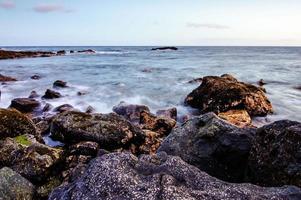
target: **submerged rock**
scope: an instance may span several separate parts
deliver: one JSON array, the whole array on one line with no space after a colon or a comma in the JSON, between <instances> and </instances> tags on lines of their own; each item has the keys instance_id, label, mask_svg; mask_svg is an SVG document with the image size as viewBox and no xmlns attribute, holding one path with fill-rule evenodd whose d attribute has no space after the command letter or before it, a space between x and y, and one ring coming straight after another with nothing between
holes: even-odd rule
<instances>
[{"instance_id":1,"label":"submerged rock","mask_svg":"<svg viewBox=\"0 0 301 200\"><path fill-rule=\"evenodd\" d=\"M142 156L138 158L130 154L120 153L112 153L103 155L93 160L82 176L66 186L62 186L55 189L50 195L49 200L63 200L72 199L76 200L87 199L131 199L135 200L176 199L207 199L211 200L220 199L276 199L280 200L301 198L301 189L293 186L287 186L279 188L266 188L248 184L232 184L224 182L212 177L196 168L186 163L178 157L168 156L163 153L152 156Z\"/></svg>"},{"instance_id":2,"label":"submerged rock","mask_svg":"<svg viewBox=\"0 0 301 200\"><path fill-rule=\"evenodd\" d=\"M237 126L242 128L243 127L251 126L252 122L251 118L247 111L245 110L230 110L228 111L219 113L218 116L223 119Z\"/></svg>"},{"instance_id":3,"label":"submerged rock","mask_svg":"<svg viewBox=\"0 0 301 200\"><path fill-rule=\"evenodd\" d=\"M13 82L18 80L12 77L6 76L5 76L1 74L0 75L0 82Z\"/></svg>"},{"instance_id":4,"label":"submerged rock","mask_svg":"<svg viewBox=\"0 0 301 200\"><path fill-rule=\"evenodd\" d=\"M40 108L40 102L34 99L30 98L15 98L17 99L13 99L11 102L10 108L13 108L21 112L26 113L32 112L38 108L39 106Z\"/></svg>"},{"instance_id":5,"label":"submerged rock","mask_svg":"<svg viewBox=\"0 0 301 200\"><path fill-rule=\"evenodd\" d=\"M120 102L118 105L113 107L113 111L119 115L123 116L124 117L128 120L134 123L138 124L140 120L141 112L144 111L150 112L150 110L147 106L143 105L140 105L128 104L124 102Z\"/></svg>"},{"instance_id":6,"label":"submerged rock","mask_svg":"<svg viewBox=\"0 0 301 200\"><path fill-rule=\"evenodd\" d=\"M41 98L50 99L60 98L62 95L58 92L48 89L47 89L43 97Z\"/></svg>"},{"instance_id":7,"label":"submerged rock","mask_svg":"<svg viewBox=\"0 0 301 200\"><path fill-rule=\"evenodd\" d=\"M181 157L182 159L190 164L195 166L211 175L226 181L235 182L243 182L249 154L251 147L253 137L255 130L246 128L242 129L232 125L219 118L213 113L208 113L199 117L195 117L185 122L181 127L175 128L163 142L158 151L164 151L168 154Z\"/></svg>"},{"instance_id":8,"label":"submerged rock","mask_svg":"<svg viewBox=\"0 0 301 200\"><path fill-rule=\"evenodd\" d=\"M123 147L127 147L132 144L139 145L143 142L144 138L142 131L137 127L133 125L122 117L118 115L113 113L107 114L90 114L79 112L73 111L70 111L59 114L53 120L51 125L51 129L52 137L63 142L70 143L75 143L83 141L93 141L99 143L102 148L115 149Z\"/></svg>"},{"instance_id":9,"label":"submerged rock","mask_svg":"<svg viewBox=\"0 0 301 200\"><path fill-rule=\"evenodd\" d=\"M275 122L257 129L256 134L250 154L249 161L249 178L253 183L265 186L271 186L294 185L301 187L301 123L287 120Z\"/></svg>"},{"instance_id":10,"label":"submerged rock","mask_svg":"<svg viewBox=\"0 0 301 200\"><path fill-rule=\"evenodd\" d=\"M35 189L31 182L30 182L24 178L16 172L9 168L5 167L1 169L0 170L0 199L7 200L29 200L33 199L35 191Z\"/></svg>"},{"instance_id":11,"label":"submerged rock","mask_svg":"<svg viewBox=\"0 0 301 200\"><path fill-rule=\"evenodd\" d=\"M185 101L186 104L199 109L202 113L211 112L211 111L217 113L235 109L242 109L247 111L250 116L264 116L272 112L272 106L270 102L265 95L263 91L259 88L253 85L240 82L236 79L230 75L223 75L222 77L210 76L204 77L201 85L190 93L186 98Z\"/></svg>"},{"instance_id":12,"label":"submerged rock","mask_svg":"<svg viewBox=\"0 0 301 200\"><path fill-rule=\"evenodd\" d=\"M176 47L160 47L156 48L152 48L151 50L155 51L156 50L178 50L178 48Z\"/></svg>"},{"instance_id":13,"label":"submerged rock","mask_svg":"<svg viewBox=\"0 0 301 200\"><path fill-rule=\"evenodd\" d=\"M31 134L40 137L37 133L36 128L33 122L25 115L16 110L6 109L1 109L0 107L0 140L5 138L8 137L15 137L24 134Z\"/></svg>"},{"instance_id":14,"label":"submerged rock","mask_svg":"<svg viewBox=\"0 0 301 200\"><path fill-rule=\"evenodd\" d=\"M68 87L67 84L67 82L61 80L57 80L53 83L53 87L56 88L64 88Z\"/></svg>"}]
</instances>

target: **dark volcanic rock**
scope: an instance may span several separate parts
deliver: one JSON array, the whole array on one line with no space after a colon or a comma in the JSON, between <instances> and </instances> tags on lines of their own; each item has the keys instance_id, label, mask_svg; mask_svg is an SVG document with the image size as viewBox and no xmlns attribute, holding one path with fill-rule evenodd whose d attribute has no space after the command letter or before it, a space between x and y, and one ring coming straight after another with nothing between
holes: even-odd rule
<instances>
[{"instance_id":1,"label":"dark volcanic rock","mask_svg":"<svg viewBox=\"0 0 301 200\"><path fill-rule=\"evenodd\" d=\"M95 157L97 155L99 148L99 147L98 143L89 141L83 141L85 142L80 142L69 147L70 154L75 155L84 155L91 156Z\"/></svg>"},{"instance_id":2,"label":"dark volcanic rock","mask_svg":"<svg viewBox=\"0 0 301 200\"><path fill-rule=\"evenodd\" d=\"M207 113L207 114L187 120L180 128L175 128L163 142L158 151L164 151L171 155L180 156L185 161L192 165L193 165L215 177L232 182L243 182L245 171L253 137L255 131L252 129L242 129L232 125L219 118L213 113Z\"/></svg>"},{"instance_id":3,"label":"dark volcanic rock","mask_svg":"<svg viewBox=\"0 0 301 200\"><path fill-rule=\"evenodd\" d=\"M25 113L32 112L39 107L40 107L40 102L34 99L30 98L15 98L17 99L13 99L11 102L10 108L14 108L21 112Z\"/></svg>"},{"instance_id":4,"label":"dark volcanic rock","mask_svg":"<svg viewBox=\"0 0 301 200\"><path fill-rule=\"evenodd\" d=\"M62 95L58 92L48 89L47 89L43 97L41 98L48 99L60 98Z\"/></svg>"},{"instance_id":5,"label":"dark volcanic rock","mask_svg":"<svg viewBox=\"0 0 301 200\"><path fill-rule=\"evenodd\" d=\"M35 190L34 186L27 180L17 173L11 169L6 167L0 169L0 199L5 200L29 200L33 199Z\"/></svg>"},{"instance_id":6,"label":"dark volcanic rock","mask_svg":"<svg viewBox=\"0 0 301 200\"><path fill-rule=\"evenodd\" d=\"M64 88L68 87L67 84L67 82L61 80L57 80L53 83L53 87L56 88Z\"/></svg>"},{"instance_id":7,"label":"dark volcanic rock","mask_svg":"<svg viewBox=\"0 0 301 200\"><path fill-rule=\"evenodd\" d=\"M154 51L155 50L178 50L178 48L176 47L159 47L158 48L154 48L150 49Z\"/></svg>"},{"instance_id":8,"label":"dark volcanic rock","mask_svg":"<svg viewBox=\"0 0 301 200\"><path fill-rule=\"evenodd\" d=\"M292 121L285 120L275 122L257 129L256 136L250 153L249 162L249 177L252 182L260 185L267 186L295 185L301 188L301 123Z\"/></svg>"},{"instance_id":9,"label":"dark volcanic rock","mask_svg":"<svg viewBox=\"0 0 301 200\"><path fill-rule=\"evenodd\" d=\"M97 53L95 51L91 49L86 49L88 50L81 50L77 52L79 53Z\"/></svg>"},{"instance_id":10,"label":"dark volcanic rock","mask_svg":"<svg viewBox=\"0 0 301 200\"><path fill-rule=\"evenodd\" d=\"M56 188L51 194L49 200L66 200L71 199L75 200L90 199L112 199L153 200L160 199L164 200L175 199L206 199L210 200L237 199L275 199L280 200L301 198L301 190L293 186L287 186L279 188L266 188L248 184L232 184L224 182L212 177L196 168L184 162L178 157L168 156L163 153L153 156L141 156L139 159L131 154L118 153L106 154L93 160L89 167L85 172L82 177L67 185Z\"/></svg>"},{"instance_id":11,"label":"dark volcanic rock","mask_svg":"<svg viewBox=\"0 0 301 200\"><path fill-rule=\"evenodd\" d=\"M132 144L139 145L143 142L144 136L141 130L133 125L122 117L118 115L113 113L107 114L90 114L79 112L74 111L70 111L59 114L55 117L52 122L51 129L52 137L63 142L70 143L74 143L84 141L93 141L99 143L102 148L115 149L123 147L127 147Z\"/></svg>"},{"instance_id":12,"label":"dark volcanic rock","mask_svg":"<svg viewBox=\"0 0 301 200\"><path fill-rule=\"evenodd\" d=\"M264 116L272 112L272 106L270 102L267 98L262 90L256 86L237 81L235 78L230 75L223 75L222 77L210 76L204 77L201 85L190 93L186 98L185 101L186 104L198 109L204 113L212 111L216 113L223 112L230 110L237 109L241 109L245 110L252 116Z\"/></svg>"},{"instance_id":13,"label":"dark volcanic rock","mask_svg":"<svg viewBox=\"0 0 301 200\"><path fill-rule=\"evenodd\" d=\"M66 53L66 51L64 50L59 50L61 51L57 51L57 55L65 55Z\"/></svg>"},{"instance_id":14,"label":"dark volcanic rock","mask_svg":"<svg viewBox=\"0 0 301 200\"><path fill-rule=\"evenodd\" d=\"M140 105L128 104L124 102L120 102L118 105L113 107L113 111L119 115L123 116L124 117L128 120L132 122L138 124L140 120L141 112L144 111L150 112L150 110L147 106L143 105Z\"/></svg>"},{"instance_id":15,"label":"dark volcanic rock","mask_svg":"<svg viewBox=\"0 0 301 200\"><path fill-rule=\"evenodd\" d=\"M22 58L26 58L43 57L48 57L56 55L55 53L51 52L46 52L38 51L34 52L30 51L12 51L0 50L0 60L3 59L9 59Z\"/></svg>"},{"instance_id":16,"label":"dark volcanic rock","mask_svg":"<svg viewBox=\"0 0 301 200\"><path fill-rule=\"evenodd\" d=\"M0 82L11 82L16 81L18 80L12 77L6 76L5 76L1 74L0 75Z\"/></svg>"},{"instance_id":17,"label":"dark volcanic rock","mask_svg":"<svg viewBox=\"0 0 301 200\"><path fill-rule=\"evenodd\" d=\"M28 117L21 113L16 110L4 109L0 109L0 140L5 138L8 137L15 137L19 135L25 134L29 134L36 135L37 137L37 133L36 128L34 124Z\"/></svg>"},{"instance_id":18,"label":"dark volcanic rock","mask_svg":"<svg viewBox=\"0 0 301 200\"><path fill-rule=\"evenodd\" d=\"M174 107L172 108L162 110L158 110L156 113L157 116L161 116L169 118L176 120L177 120L177 108Z\"/></svg>"}]
</instances>

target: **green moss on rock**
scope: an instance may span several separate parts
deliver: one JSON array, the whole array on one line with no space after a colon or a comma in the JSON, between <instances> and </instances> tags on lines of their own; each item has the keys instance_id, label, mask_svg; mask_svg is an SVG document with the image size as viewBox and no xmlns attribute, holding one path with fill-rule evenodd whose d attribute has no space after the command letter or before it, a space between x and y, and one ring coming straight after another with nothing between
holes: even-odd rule
<instances>
[{"instance_id":1,"label":"green moss on rock","mask_svg":"<svg viewBox=\"0 0 301 200\"><path fill-rule=\"evenodd\" d=\"M32 144L32 142L28 139L26 135L21 135L14 138L14 140L18 143L22 145L28 146Z\"/></svg>"}]
</instances>

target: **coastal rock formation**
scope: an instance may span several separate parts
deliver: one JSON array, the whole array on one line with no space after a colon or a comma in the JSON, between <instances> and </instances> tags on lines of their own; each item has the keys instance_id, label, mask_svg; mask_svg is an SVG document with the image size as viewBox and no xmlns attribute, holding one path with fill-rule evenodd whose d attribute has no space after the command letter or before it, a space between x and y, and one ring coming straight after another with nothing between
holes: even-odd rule
<instances>
[{"instance_id":1,"label":"coastal rock formation","mask_svg":"<svg viewBox=\"0 0 301 200\"><path fill-rule=\"evenodd\" d=\"M178 50L178 48L176 47L160 47L156 48L152 48L151 50L153 51L158 50Z\"/></svg>"},{"instance_id":2,"label":"coastal rock formation","mask_svg":"<svg viewBox=\"0 0 301 200\"><path fill-rule=\"evenodd\" d=\"M186 98L185 101L186 104L199 109L202 113L211 112L211 111L216 113L223 112L230 110L237 109L246 110L250 116L264 116L272 112L272 106L270 102L265 95L263 91L259 88L253 85L240 82L236 79L230 75L224 75L220 77L214 76L210 76L204 77L201 85L190 93Z\"/></svg>"},{"instance_id":3,"label":"coastal rock formation","mask_svg":"<svg viewBox=\"0 0 301 200\"><path fill-rule=\"evenodd\" d=\"M42 95L42 98L47 99L51 99L60 98L62 95L58 92L48 89L47 89L44 95L43 97Z\"/></svg>"},{"instance_id":4,"label":"coastal rock formation","mask_svg":"<svg viewBox=\"0 0 301 200\"><path fill-rule=\"evenodd\" d=\"M15 137L24 134L31 134L36 136L39 137L37 133L36 128L34 124L28 117L16 110L12 109L1 109L0 107L0 140L5 138L8 137Z\"/></svg>"},{"instance_id":5,"label":"coastal rock formation","mask_svg":"<svg viewBox=\"0 0 301 200\"><path fill-rule=\"evenodd\" d=\"M57 80L53 83L53 87L56 88L64 88L68 87L67 84L67 82L61 80Z\"/></svg>"},{"instance_id":6,"label":"coastal rock formation","mask_svg":"<svg viewBox=\"0 0 301 200\"><path fill-rule=\"evenodd\" d=\"M6 76L5 76L1 74L0 75L0 82L13 82L18 80L12 77Z\"/></svg>"},{"instance_id":7,"label":"coastal rock formation","mask_svg":"<svg viewBox=\"0 0 301 200\"><path fill-rule=\"evenodd\" d=\"M248 174L250 179L253 183L265 186L271 186L294 185L301 187L301 123L287 120L278 121L260 128L256 132L256 136L250 153L249 162L249 172Z\"/></svg>"},{"instance_id":8,"label":"coastal rock formation","mask_svg":"<svg viewBox=\"0 0 301 200\"><path fill-rule=\"evenodd\" d=\"M177 108L173 107L174 108L164 109L158 110L156 113L157 116L160 116L170 118L176 120L177 120Z\"/></svg>"},{"instance_id":9,"label":"coastal rock formation","mask_svg":"<svg viewBox=\"0 0 301 200\"><path fill-rule=\"evenodd\" d=\"M247 162L252 143L252 141L255 130L246 128L242 129L232 125L219 118L213 113L208 113L199 117L195 117L187 121L180 127L174 129L163 142L157 152L164 151L170 155L178 156L190 164L195 166L211 175L226 181L235 182L243 182L245 170L247 166Z\"/></svg>"},{"instance_id":10,"label":"coastal rock formation","mask_svg":"<svg viewBox=\"0 0 301 200\"><path fill-rule=\"evenodd\" d=\"M26 113L32 112L39 107L40 107L40 102L32 98L15 98L17 99L13 99L11 102L10 108L13 108L21 112Z\"/></svg>"},{"instance_id":11,"label":"coastal rock formation","mask_svg":"<svg viewBox=\"0 0 301 200\"><path fill-rule=\"evenodd\" d=\"M143 130L145 136L145 140L143 144L139 147L139 153L142 154L148 154L152 155L156 153L158 148L159 148L162 142L165 137L158 133L153 131L148 130L144 129L146 130Z\"/></svg>"},{"instance_id":12,"label":"coastal rock formation","mask_svg":"<svg viewBox=\"0 0 301 200\"><path fill-rule=\"evenodd\" d=\"M61 105L53 109L55 110L52 111L56 112L63 113L61 112L70 111L74 109L74 107L72 105L68 104L64 104L62 105Z\"/></svg>"},{"instance_id":13,"label":"coastal rock formation","mask_svg":"<svg viewBox=\"0 0 301 200\"><path fill-rule=\"evenodd\" d=\"M66 53L66 51L64 50L60 50L59 52L58 50L56 54L59 55L65 55Z\"/></svg>"},{"instance_id":14,"label":"coastal rock formation","mask_svg":"<svg viewBox=\"0 0 301 200\"><path fill-rule=\"evenodd\" d=\"M86 49L88 50L84 50L76 51L79 53L97 53L95 51L91 49Z\"/></svg>"},{"instance_id":15,"label":"coastal rock formation","mask_svg":"<svg viewBox=\"0 0 301 200\"><path fill-rule=\"evenodd\" d=\"M6 166L11 168L19 173L26 178L35 183L45 181L51 174L53 169L62 161L63 151L59 149L52 148L45 145L37 142L32 135L23 135L13 138L9 138L9 137L4 140L0 141L0 147L1 151L0 160L0 167Z\"/></svg>"},{"instance_id":16,"label":"coastal rock formation","mask_svg":"<svg viewBox=\"0 0 301 200\"><path fill-rule=\"evenodd\" d=\"M144 136L141 130L137 127L133 125L122 117L114 113L106 114L90 114L79 112L73 111L70 111L59 114L53 120L51 125L51 129L52 137L63 142L70 143L74 143L84 141L93 141L99 143L102 148L109 149L115 149L124 147L126 148L130 146L131 144L135 145L139 145L144 141Z\"/></svg>"},{"instance_id":17,"label":"coastal rock formation","mask_svg":"<svg viewBox=\"0 0 301 200\"><path fill-rule=\"evenodd\" d=\"M35 190L34 186L31 183L16 172L9 168L5 167L1 169L0 170L0 199L7 200L29 200L33 199Z\"/></svg>"},{"instance_id":18,"label":"coastal rock formation","mask_svg":"<svg viewBox=\"0 0 301 200\"><path fill-rule=\"evenodd\" d=\"M243 127L251 126L252 122L251 118L250 116L246 110L230 110L228 111L219 113L218 116L223 119L229 122L230 123L242 128Z\"/></svg>"},{"instance_id":19,"label":"coastal rock formation","mask_svg":"<svg viewBox=\"0 0 301 200\"><path fill-rule=\"evenodd\" d=\"M119 115L123 116L124 117L128 120L132 122L133 123L138 124L140 120L141 112L143 111L150 112L150 110L147 106L143 105L140 105L128 104L124 102L120 102L118 105L113 107L113 111Z\"/></svg>"},{"instance_id":20,"label":"coastal rock formation","mask_svg":"<svg viewBox=\"0 0 301 200\"><path fill-rule=\"evenodd\" d=\"M120 153L112 153L103 155L93 160L82 176L66 186L62 186L55 189L50 195L49 200L63 200L72 199L76 200L87 199L131 199L135 200L176 199L267 199L296 199L301 198L301 189L293 186L287 186L279 188L266 188L248 184L232 184L224 182L212 177L196 168L186 163L178 157L169 156L163 153L153 156L145 155L138 158L130 154Z\"/></svg>"},{"instance_id":21,"label":"coastal rock formation","mask_svg":"<svg viewBox=\"0 0 301 200\"><path fill-rule=\"evenodd\" d=\"M12 51L0 50L0 60L3 59L8 59L25 58L43 57L48 57L56 55L55 53L51 52L35 51L36 52L30 51Z\"/></svg>"}]
</instances>

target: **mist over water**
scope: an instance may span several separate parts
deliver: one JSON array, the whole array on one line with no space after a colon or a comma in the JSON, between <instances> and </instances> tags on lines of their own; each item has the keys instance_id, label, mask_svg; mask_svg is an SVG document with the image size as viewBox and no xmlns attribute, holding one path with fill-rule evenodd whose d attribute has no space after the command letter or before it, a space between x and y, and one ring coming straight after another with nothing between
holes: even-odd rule
<instances>
[{"instance_id":1,"label":"mist over water","mask_svg":"<svg viewBox=\"0 0 301 200\"><path fill-rule=\"evenodd\" d=\"M1 85L1 96L0 107L8 107L12 98L27 97L33 89L42 96L47 88L52 88L52 83L56 80L66 80L71 87L57 90L65 97L59 99L46 101L55 106L67 103L84 111L89 105L95 108L97 112L107 113L112 111L112 107L122 101L135 104L144 104L149 106L152 111L163 108L176 106L180 114L186 113L188 108L183 105L183 101L187 94L197 87L199 83L191 84L187 83L192 79L209 75L221 75L227 73L232 74L241 81L256 84L258 80L264 79L268 97L271 101L275 111L274 115L258 119L258 123L265 123L281 119L288 119L301 121L301 91L294 88L301 85L301 48L295 47L180 47L178 51L150 51L151 47L5 47L5 49L20 50L40 50L47 51L92 49L98 52L94 54L82 54L78 53L46 58L31 58L0 61L0 74L16 77L19 81ZM33 80L29 78L36 74L41 76L41 80ZM76 95L79 91L88 93L82 96Z\"/></svg>"}]
</instances>

